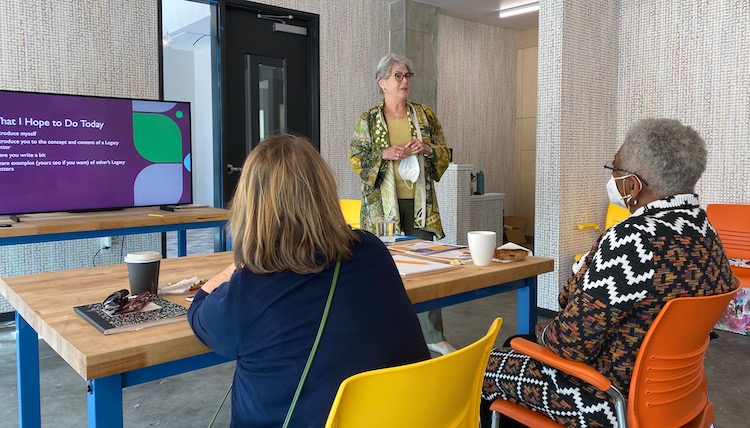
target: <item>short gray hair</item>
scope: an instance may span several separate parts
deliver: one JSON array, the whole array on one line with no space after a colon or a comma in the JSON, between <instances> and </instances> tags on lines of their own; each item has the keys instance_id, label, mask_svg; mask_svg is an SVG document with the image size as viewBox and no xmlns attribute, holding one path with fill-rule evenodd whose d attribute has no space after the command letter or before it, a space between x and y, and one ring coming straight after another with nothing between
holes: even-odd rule
<instances>
[{"instance_id":1,"label":"short gray hair","mask_svg":"<svg viewBox=\"0 0 750 428\"><path fill-rule=\"evenodd\" d=\"M383 79L387 79L391 69L395 65L401 65L405 66L409 72L412 72L413 64L407 57L388 52L378 63L375 73L375 79L376 83Z\"/></svg>"},{"instance_id":2,"label":"short gray hair","mask_svg":"<svg viewBox=\"0 0 750 428\"><path fill-rule=\"evenodd\" d=\"M636 121L628 131L620 150L620 168L633 172L647 182L650 189L659 199L677 194L694 193L696 184L705 170L707 161L707 151L705 143L697 131L675 119L659 118L649 118Z\"/></svg>"}]
</instances>

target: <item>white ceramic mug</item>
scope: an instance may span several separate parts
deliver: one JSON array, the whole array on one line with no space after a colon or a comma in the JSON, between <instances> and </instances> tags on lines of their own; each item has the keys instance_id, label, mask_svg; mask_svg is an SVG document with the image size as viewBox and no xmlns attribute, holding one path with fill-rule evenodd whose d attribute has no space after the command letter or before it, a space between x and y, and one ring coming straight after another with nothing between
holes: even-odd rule
<instances>
[{"instance_id":1,"label":"white ceramic mug","mask_svg":"<svg viewBox=\"0 0 750 428\"><path fill-rule=\"evenodd\" d=\"M470 231L467 236L469 248L473 263L478 266L486 266L490 264L492 260L496 246L496 232L492 231Z\"/></svg>"}]
</instances>

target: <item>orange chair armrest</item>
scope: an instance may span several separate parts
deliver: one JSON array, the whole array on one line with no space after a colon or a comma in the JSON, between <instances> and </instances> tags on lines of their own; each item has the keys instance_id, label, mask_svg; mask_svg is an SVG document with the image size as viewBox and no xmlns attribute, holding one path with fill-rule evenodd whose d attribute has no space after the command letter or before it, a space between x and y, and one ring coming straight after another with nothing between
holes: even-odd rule
<instances>
[{"instance_id":1,"label":"orange chair armrest","mask_svg":"<svg viewBox=\"0 0 750 428\"><path fill-rule=\"evenodd\" d=\"M536 412L517 404L512 403L501 399L496 399L490 406L490 410L501 413L527 426L538 428L562 428L562 426L558 424L553 420L549 418L546 414Z\"/></svg>"},{"instance_id":2,"label":"orange chair armrest","mask_svg":"<svg viewBox=\"0 0 750 428\"><path fill-rule=\"evenodd\" d=\"M611 381L603 375L584 363L565 359L547 348L538 344L522 338L515 338L511 340L511 348L517 351L584 381L592 385L601 391L607 391L611 386Z\"/></svg>"}]
</instances>

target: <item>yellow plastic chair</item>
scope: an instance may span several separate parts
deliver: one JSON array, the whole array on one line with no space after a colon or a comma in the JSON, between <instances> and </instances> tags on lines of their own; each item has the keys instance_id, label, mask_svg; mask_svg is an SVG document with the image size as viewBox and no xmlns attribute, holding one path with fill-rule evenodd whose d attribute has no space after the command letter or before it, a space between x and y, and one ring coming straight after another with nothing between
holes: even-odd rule
<instances>
[{"instance_id":1,"label":"yellow plastic chair","mask_svg":"<svg viewBox=\"0 0 750 428\"><path fill-rule=\"evenodd\" d=\"M477 341L453 353L417 363L365 372L351 376L342 382L336 396L325 428L377 428L422 427L439 428L478 427L481 387L489 355L503 320L497 317L490 327L486 335Z\"/></svg>"},{"instance_id":2,"label":"yellow plastic chair","mask_svg":"<svg viewBox=\"0 0 750 428\"><path fill-rule=\"evenodd\" d=\"M627 208L623 208L610 203L606 214L605 223L605 230L606 230L627 218L631 214ZM599 225L595 223L584 223L577 226L579 230L589 230L602 231ZM575 255L575 260L578 261L583 256L583 252Z\"/></svg>"},{"instance_id":3,"label":"yellow plastic chair","mask_svg":"<svg viewBox=\"0 0 750 428\"><path fill-rule=\"evenodd\" d=\"M340 205L346 221L352 228L360 228L360 222L361 200L355 199L340 199Z\"/></svg>"}]
</instances>

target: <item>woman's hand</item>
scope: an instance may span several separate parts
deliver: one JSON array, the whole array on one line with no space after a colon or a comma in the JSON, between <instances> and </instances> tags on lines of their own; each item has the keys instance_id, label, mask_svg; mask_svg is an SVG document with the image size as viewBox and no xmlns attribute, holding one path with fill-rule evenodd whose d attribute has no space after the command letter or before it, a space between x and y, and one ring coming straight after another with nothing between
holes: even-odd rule
<instances>
[{"instance_id":1,"label":"woman's hand","mask_svg":"<svg viewBox=\"0 0 750 428\"><path fill-rule=\"evenodd\" d=\"M432 155L433 151L432 147L427 144L425 144L421 141L417 139L413 139L405 146L410 152L412 154L424 153L425 155L430 156Z\"/></svg>"},{"instance_id":2,"label":"woman's hand","mask_svg":"<svg viewBox=\"0 0 750 428\"><path fill-rule=\"evenodd\" d=\"M401 160L413 154L411 150L406 147L396 146L392 146L382 152L383 159L396 161L397 160Z\"/></svg>"},{"instance_id":3,"label":"woman's hand","mask_svg":"<svg viewBox=\"0 0 750 428\"><path fill-rule=\"evenodd\" d=\"M216 288L225 282L228 282L235 270L235 266L233 262L226 268L223 271L206 281L201 288L204 291L209 294Z\"/></svg>"}]
</instances>

